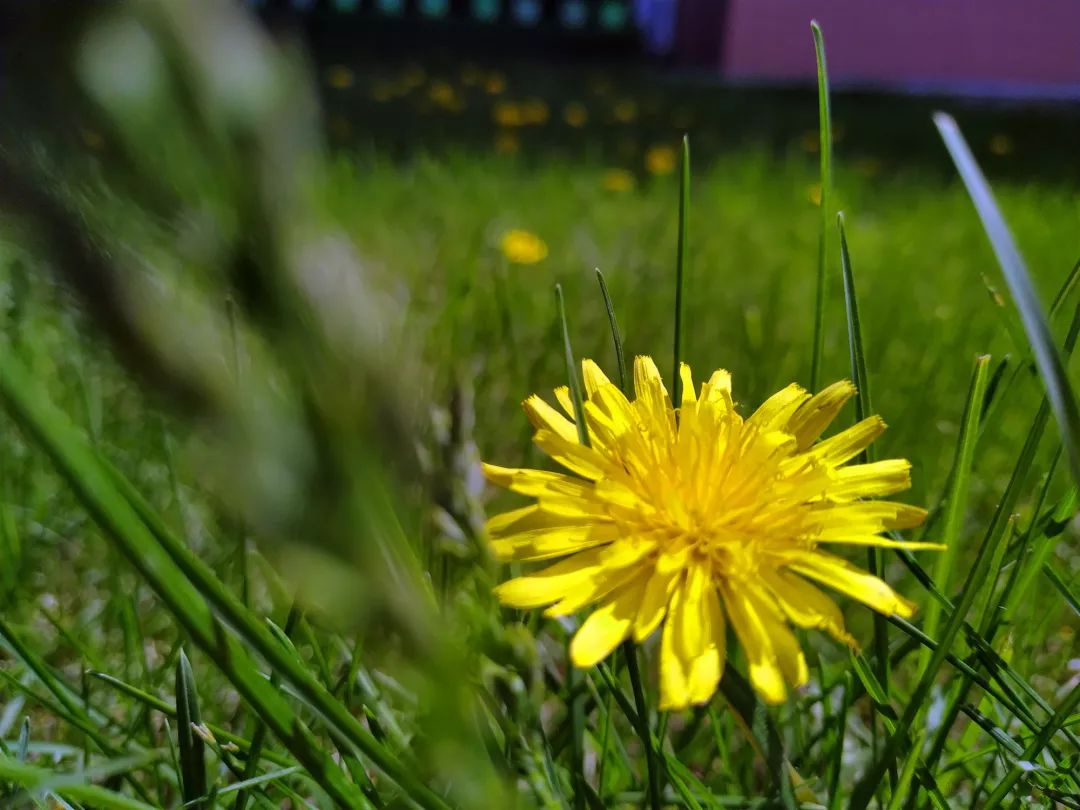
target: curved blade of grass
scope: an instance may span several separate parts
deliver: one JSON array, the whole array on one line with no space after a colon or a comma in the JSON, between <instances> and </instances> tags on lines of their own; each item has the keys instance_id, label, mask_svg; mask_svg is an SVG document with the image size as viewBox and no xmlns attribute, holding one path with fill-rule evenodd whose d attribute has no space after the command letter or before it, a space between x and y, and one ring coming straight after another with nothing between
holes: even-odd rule
<instances>
[{"instance_id":1,"label":"curved blade of grass","mask_svg":"<svg viewBox=\"0 0 1080 810\"><path fill-rule=\"evenodd\" d=\"M0 780L15 784L30 793L49 791L69 800L85 803L101 810L154 810L154 805L148 804L84 781L76 783L64 784L67 779L59 779L56 773L5 757L0 755Z\"/></svg>"},{"instance_id":2,"label":"curved blade of grass","mask_svg":"<svg viewBox=\"0 0 1080 810\"><path fill-rule=\"evenodd\" d=\"M636 648L632 642L626 640L621 646L632 688L636 710L637 722L633 724L645 751L648 786L647 790L652 810L660 810L662 789L656 754L653 744L647 703ZM620 388L627 397L631 395L621 335L603 275L598 268L597 275L607 311L619 372ZM682 270L683 213L689 199L680 201L680 237L679 268L677 273L676 314L678 319L681 306ZM684 168L683 189L685 194L689 181L688 175L689 155L687 142L684 137L683 164ZM679 342L680 326L676 325L675 363L676 379L682 378L679 372ZM567 336L566 355L573 360ZM564 335L566 325L563 317ZM576 369L570 373L576 376Z\"/></svg>"},{"instance_id":3,"label":"curved blade of grass","mask_svg":"<svg viewBox=\"0 0 1080 810\"><path fill-rule=\"evenodd\" d=\"M201 722L196 685L190 663L185 653L181 650L175 673L175 689L177 712L177 732L182 796L185 804L197 808L202 808L207 790L207 771L205 745L202 737L193 730Z\"/></svg>"},{"instance_id":4,"label":"curved blade of grass","mask_svg":"<svg viewBox=\"0 0 1080 810\"><path fill-rule=\"evenodd\" d=\"M947 547L935 559L933 579L937 587L946 594L951 592L950 584L960 550L960 538L970 484L970 479L985 390L988 379L987 370L991 359L987 354L976 358L975 369L971 378L961 423L961 430L954 453L954 459L950 476L950 486L945 499L945 513L941 541ZM934 638L940 621L942 605L932 599L927 607L923 630L927 636ZM920 660L920 669L925 669L932 654L925 648Z\"/></svg>"},{"instance_id":5,"label":"curved blade of grass","mask_svg":"<svg viewBox=\"0 0 1080 810\"><path fill-rule=\"evenodd\" d=\"M778 795L780 805L787 810L795 810L797 806L795 799L782 739L765 706L757 698L751 685L737 669L729 664L725 668L719 687L720 692L748 729L755 746L763 755L765 768Z\"/></svg>"},{"instance_id":6,"label":"curved blade of grass","mask_svg":"<svg viewBox=\"0 0 1080 810\"><path fill-rule=\"evenodd\" d=\"M149 525L142 519L153 511L143 502L144 511L137 511L132 501L141 500L130 484L122 488L123 477L104 463L67 418L48 400L16 357L9 353L0 353L0 395L9 413L44 450L98 524L165 603L173 615L299 761L337 802L363 802L362 794L341 773L288 702L264 679L248 652L249 645L299 687L305 696L331 723L425 808L446 808L446 803L380 747L346 709L319 687L312 676L281 650L273 636L243 607L202 561L196 558L153 517ZM244 644L230 635L218 621L209 603L220 609L244 639Z\"/></svg>"},{"instance_id":7,"label":"curved blade of grass","mask_svg":"<svg viewBox=\"0 0 1080 810\"><path fill-rule=\"evenodd\" d=\"M851 377L857 392L855 399L856 419L860 421L872 413L870 386L853 272L846 238L844 213L840 212L836 215L840 242L841 266L850 359ZM888 648L888 627L886 616L873 612L873 643L876 677L885 689L885 705L890 704L889 686L891 681ZM880 549L871 546L867 550L868 571L875 576L881 577L883 567ZM876 751L877 745L878 726L871 715L872 748ZM873 460L873 446L860 453L860 464ZM890 772L894 782L896 776ZM875 702L872 711L878 707Z\"/></svg>"},{"instance_id":8,"label":"curved blade of grass","mask_svg":"<svg viewBox=\"0 0 1080 810\"><path fill-rule=\"evenodd\" d=\"M583 810L586 803L586 791L584 739L585 716L583 680L582 673L570 662L569 639L567 645L567 673L566 684L568 692L567 701L571 725L572 778L574 785L573 807L577 810ZM584 414L581 384L571 345L561 284L555 284L555 291L558 315L561 326L565 364L568 382L579 440L582 445L589 446L589 436Z\"/></svg>"},{"instance_id":9,"label":"curved blade of grass","mask_svg":"<svg viewBox=\"0 0 1080 810\"><path fill-rule=\"evenodd\" d=\"M941 112L934 114L934 121L975 206L1002 270L1019 312L1032 349L1037 367L1046 387L1047 395L1059 427L1075 481L1080 485L1080 410L1060 356L1054 343L1048 323L1022 258L983 173L977 164L954 119Z\"/></svg>"},{"instance_id":10,"label":"curved blade of grass","mask_svg":"<svg viewBox=\"0 0 1080 810\"><path fill-rule=\"evenodd\" d=\"M919 680L895 729L890 735L882 751L855 787L850 804L851 810L865 810L872 799L879 783L887 770L894 765L903 745L908 742L912 723L927 702L937 673L950 651L954 638L960 629L985 577L996 546L1004 537L1004 530L988 532L979 551L975 565L971 567L959 599L938 641L938 646L921 672ZM988 374L989 364L985 357L976 362L968 400L980 402L984 393Z\"/></svg>"},{"instance_id":11,"label":"curved blade of grass","mask_svg":"<svg viewBox=\"0 0 1080 810\"><path fill-rule=\"evenodd\" d=\"M677 405L681 402L682 388L680 369L683 353L682 339L683 335L683 308L686 263L687 258L690 175L690 156L688 135L684 135L682 141L676 269L672 386L672 402Z\"/></svg>"},{"instance_id":12,"label":"curved blade of grass","mask_svg":"<svg viewBox=\"0 0 1080 810\"><path fill-rule=\"evenodd\" d=\"M820 384L824 342L824 327L827 284L827 247L830 222L829 206L832 195L832 175L831 168L832 150L830 96L825 50L822 29L815 19L810 25L814 43L817 71L819 120L820 190L820 208L821 216L818 245L816 293L810 386L811 391L817 391Z\"/></svg>"},{"instance_id":13,"label":"curved blade of grass","mask_svg":"<svg viewBox=\"0 0 1080 810\"><path fill-rule=\"evenodd\" d=\"M629 379L621 335L605 278L601 270L598 267L595 271L605 305L613 341L616 358L620 389L627 395L628 383Z\"/></svg>"},{"instance_id":14,"label":"curved blade of grass","mask_svg":"<svg viewBox=\"0 0 1080 810\"><path fill-rule=\"evenodd\" d=\"M1023 752L1019 762L1013 764L1005 776L992 792L983 806L985 810L994 810L1012 789L1025 771L1020 762L1034 762L1053 737L1080 705L1080 684L1076 684L1041 730Z\"/></svg>"}]
</instances>

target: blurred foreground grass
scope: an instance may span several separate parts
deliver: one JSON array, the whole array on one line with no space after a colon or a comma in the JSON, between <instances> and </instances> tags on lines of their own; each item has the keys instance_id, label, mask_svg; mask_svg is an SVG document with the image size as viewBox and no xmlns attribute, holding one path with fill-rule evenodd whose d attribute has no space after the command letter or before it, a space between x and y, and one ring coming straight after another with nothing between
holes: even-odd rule
<instances>
[{"instance_id":1,"label":"blurred foreground grass","mask_svg":"<svg viewBox=\"0 0 1080 810\"><path fill-rule=\"evenodd\" d=\"M317 119L304 68L259 46L242 57L279 68L280 95L238 97L183 72L222 66L179 11L164 15L167 37L106 28L104 45L162 49L173 92L155 86L147 98L95 94L93 58L81 67L91 101L64 132L6 133L15 176L23 171L89 236L66 253L63 228L49 230L33 205L10 206L0 230L7 406L26 432L5 429L0 484L4 595L0 776L14 800L125 806L115 793L165 807L202 797L198 769L208 763L211 789L227 791L202 805L237 806L634 806L645 802L644 752L629 708L624 671L588 672L587 792L575 790L570 679L561 646L567 627L499 611L489 595L500 576L487 561L479 528L486 510L476 460L525 466L535 460L518 402L562 383L565 374L551 288L565 290L574 350L612 371L615 359L593 268L604 270L629 355L670 356L677 185L673 141L680 125L689 127L696 166L691 195L684 359L733 372L744 412L792 380L809 380L820 188L804 96L754 99L743 90L710 108L710 93L693 86L672 98L614 72L508 73L474 65L365 70L365 65L324 64L326 131L304 126ZM835 207L845 211L875 408L890 425L881 449L914 462L911 502L939 507L956 450L976 354L1009 359L975 456L958 560L967 568L1012 472L1043 390L994 258L961 184L889 132L898 116L924 114L923 104L833 106L847 133L836 146ZM810 794L838 808L914 683L906 636L895 635L896 678L881 695L837 646L811 635L815 685L770 716ZM1024 140L1024 112L979 114L998 199L1049 302L1079 256L1080 193L1067 169L1056 178L1045 167L1071 160L1044 147L1058 138ZM665 802L692 806L772 806L773 786L790 778L719 700L707 709L654 721L664 728ZM995 659L958 642L954 651L1036 715L1057 704L1074 676L1076 608L1051 586L1031 589L994 646ZM974 786L1018 761L1035 720L984 696L974 696L912 802L978 798ZM1051 477L1057 430L1051 424L1015 504L1063 586L1075 593L1080 568L1064 476ZM825 380L849 376L846 328L836 240L830 240ZM201 696L206 750L164 720L175 703ZM1036 791L1045 803L1075 787L1075 753L1041 762L1049 774ZM534 234L547 247L537 263L515 264L500 249L512 229ZM1028 562L1011 523L994 578ZM925 717L928 734L947 709L955 670L934 690ZM714 137L751 119L772 137ZM82 796L67 783L105 784L114 794ZM868 640L870 616L850 610L854 634ZM278 709L315 731L289 735ZM895 125L902 132L932 131L928 118ZM115 281L115 301L86 281ZM889 581L911 579L893 559ZM1072 297L1053 324L1060 339Z\"/></svg>"}]
</instances>

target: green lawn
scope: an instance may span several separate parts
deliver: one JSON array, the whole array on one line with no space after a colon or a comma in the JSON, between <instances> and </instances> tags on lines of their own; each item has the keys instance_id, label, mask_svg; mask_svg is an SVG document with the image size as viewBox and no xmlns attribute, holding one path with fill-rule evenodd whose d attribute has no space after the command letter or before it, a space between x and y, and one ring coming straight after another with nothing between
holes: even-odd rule
<instances>
[{"instance_id":1,"label":"green lawn","mask_svg":"<svg viewBox=\"0 0 1080 810\"><path fill-rule=\"evenodd\" d=\"M801 90L721 89L687 76L650 77L616 68L506 68L444 61L340 65L337 55L319 64L328 152L302 152L298 188L287 181L299 107L192 124L181 105L152 107L153 116L101 114L40 136L52 151L33 179L82 218L50 220L25 197L0 227L4 426L0 439L0 638L0 792L41 806L172 807L202 795L196 773L209 767L208 790L228 791L201 804L233 808L237 783L264 773L247 806L644 806L649 778L623 663L567 677L564 624L499 608L489 592L508 572L488 561L480 528L484 515L516 502L479 487L476 458L508 466L542 465L519 402L531 392L547 395L567 377L553 287L564 288L572 350L615 373L615 353L594 269L604 271L628 355L649 354L671 375L678 173L649 171L648 150L674 147L685 126L693 152L684 346L697 378L726 367L744 414L789 382L809 383L820 211L815 98ZM987 536L1001 540L967 618L994 651L959 633L909 738L935 740L942 713L956 725L909 770L906 736L879 791L883 807L980 806L1070 692L1080 578L1070 484L1056 423L1050 419L1003 515L993 523L1043 394L1017 314L980 223L928 121L936 102L839 93L833 209L845 212L874 407L889 423L878 456L910 458L914 487L900 498L933 510L926 538L938 540L975 357L988 353L992 378L946 595L955 599ZM841 807L905 710L928 656L892 627L892 676L881 685L870 611L844 602L850 629L867 648L858 665L820 632L801 634L813 666L812 684L782 706L738 718L753 702L730 688L707 709L650 718L664 745L658 768L667 806L773 807L774 783L791 779L776 745L806 783L802 806ZM1064 113L942 102L968 131L1047 308L1080 256L1080 196ZM1076 806L1075 713L1008 799ZM830 228L824 355L825 381L851 376L838 240ZM174 705L180 645L192 659L207 752L162 710ZM549 251L535 264L509 263L499 243L512 228L535 233ZM885 577L925 611L933 596L897 555L886 553ZM532 105L533 124L498 125L499 105ZM642 656L646 700L655 706L655 643ZM1076 303L1073 289L1051 321L1060 342ZM1028 592L1005 614L1014 571ZM584 745L586 791L577 781L576 743ZM965 663L983 685L959 693ZM94 236L91 244L64 241L65 228ZM586 111L576 126L564 119L571 103ZM567 708L584 700L583 730ZM118 281L111 298L93 281ZM932 573L934 553L914 555Z\"/></svg>"}]
</instances>

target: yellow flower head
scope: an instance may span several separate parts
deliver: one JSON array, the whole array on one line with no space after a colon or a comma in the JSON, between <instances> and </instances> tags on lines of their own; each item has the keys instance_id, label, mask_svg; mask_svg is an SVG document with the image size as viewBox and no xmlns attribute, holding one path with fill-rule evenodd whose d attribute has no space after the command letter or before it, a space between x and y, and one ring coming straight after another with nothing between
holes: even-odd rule
<instances>
[{"instance_id":1,"label":"yellow flower head","mask_svg":"<svg viewBox=\"0 0 1080 810\"><path fill-rule=\"evenodd\" d=\"M500 101L492 107L492 117L495 123L501 127L514 127L523 126L526 122L526 118L523 107L511 101Z\"/></svg>"},{"instance_id":2,"label":"yellow flower head","mask_svg":"<svg viewBox=\"0 0 1080 810\"><path fill-rule=\"evenodd\" d=\"M991 153L997 156L1007 156L1013 152L1014 146L1012 139L1009 135L1002 133L995 133L990 139L988 145Z\"/></svg>"},{"instance_id":3,"label":"yellow flower head","mask_svg":"<svg viewBox=\"0 0 1080 810\"><path fill-rule=\"evenodd\" d=\"M570 102L563 108L563 118L566 124L574 128L581 128L588 122L588 111L586 107L579 102Z\"/></svg>"},{"instance_id":4,"label":"yellow flower head","mask_svg":"<svg viewBox=\"0 0 1080 810\"><path fill-rule=\"evenodd\" d=\"M625 124L634 122L637 118L638 114L638 107L636 103L633 99L622 99L613 107L613 117L619 123Z\"/></svg>"},{"instance_id":5,"label":"yellow flower head","mask_svg":"<svg viewBox=\"0 0 1080 810\"><path fill-rule=\"evenodd\" d=\"M345 66L341 65L334 65L327 69L325 76L326 83L332 88L338 90L342 90L350 88L354 82L354 75L352 70Z\"/></svg>"},{"instance_id":6,"label":"yellow flower head","mask_svg":"<svg viewBox=\"0 0 1080 810\"><path fill-rule=\"evenodd\" d=\"M776 703L809 680L808 666L790 625L823 630L851 645L838 605L816 586L844 593L882 613L911 617L915 608L880 579L821 549L826 544L937 549L933 544L896 541L880 536L885 530L915 527L926 517L923 509L878 498L910 487L909 462L899 459L847 465L885 430L884 422L875 415L822 441L818 439L856 390L847 382L838 382L812 396L794 383L768 399L750 417L742 418L732 402L730 375L720 369L695 393L689 367L681 366L682 399L676 412L652 359L639 356L634 365L635 400L630 401L591 360L583 363L588 446L580 443L567 388L554 391L564 415L535 395L525 400L524 409L536 429L535 444L572 474L484 465L486 476L495 484L535 499L534 504L489 519L487 528L494 553L501 560L533 561L565 558L555 564L499 585L497 595L504 604L523 609L545 607L549 616L564 616L598 604L574 636L569 653L575 666L588 667L604 659L628 636L641 643L663 623L659 656L661 708L676 709L707 701L717 688L724 667L726 624L730 623L748 661L751 682L765 701Z\"/></svg>"},{"instance_id":7,"label":"yellow flower head","mask_svg":"<svg viewBox=\"0 0 1080 810\"><path fill-rule=\"evenodd\" d=\"M635 183L635 179L633 174L626 169L618 168L613 168L605 171L602 177L601 183L604 190L614 192L623 193L633 190Z\"/></svg>"},{"instance_id":8,"label":"yellow flower head","mask_svg":"<svg viewBox=\"0 0 1080 810\"><path fill-rule=\"evenodd\" d=\"M676 165L676 153L674 149L669 146L663 145L657 145L649 148L646 153L645 158L645 165L650 174L657 175L664 175L672 173L675 169Z\"/></svg>"},{"instance_id":9,"label":"yellow flower head","mask_svg":"<svg viewBox=\"0 0 1080 810\"><path fill-rule=\"evenodd\" d=\"M501 251L508 261L515 264L534 264L543 260L548 254L548 248L545 242L538 236L530 232L518 229L505 232L500 241Z\"/></svg>"}]
</instances>

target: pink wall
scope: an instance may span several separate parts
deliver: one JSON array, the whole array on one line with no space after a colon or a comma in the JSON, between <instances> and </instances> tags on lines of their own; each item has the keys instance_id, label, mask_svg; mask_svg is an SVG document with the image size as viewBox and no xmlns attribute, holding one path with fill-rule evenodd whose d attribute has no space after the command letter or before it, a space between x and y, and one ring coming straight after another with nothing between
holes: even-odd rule
<instances>
[{"instance_id":1,"label":"pink wall","mask_svg":"<svg viewBox=\"0 0 1080 810\"><path fill-rule=\"evenodd\" d=\"M734 78L780 80L812 77L815 70L809 20L817 18L825 34L830 76L840 82L953 84L971 82L1080 86L1080 0L730 0L723 55L725 73Z\"/></svg>"}]
</instances>

